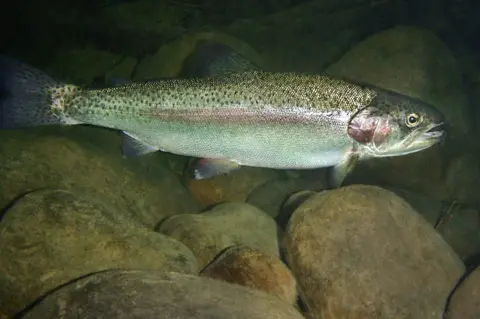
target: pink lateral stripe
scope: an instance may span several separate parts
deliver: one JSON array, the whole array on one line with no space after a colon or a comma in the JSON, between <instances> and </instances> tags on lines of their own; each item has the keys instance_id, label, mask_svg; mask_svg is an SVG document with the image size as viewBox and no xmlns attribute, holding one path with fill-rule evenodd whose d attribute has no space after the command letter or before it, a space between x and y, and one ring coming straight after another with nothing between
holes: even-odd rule
<instances>
[{"instance_id":1,"label":"pink lateral stripe","mask_svg":"<svg viewBox=\"0 0 480 319\"><path fill-rule=\"evenodd\" d=\"M255 124L274 123L283 124L288 123L292 124L297 123L317 123L322 119L322 114L304 109L276 110L258 109L254 110L245 108L213 108L209 109L190 109L174 110L176 109L164 110L155 109L141 112L140 115L161 120L167 121L189 123L214 123L218 124L241 123Z\"/></svg>"}]
</instances>

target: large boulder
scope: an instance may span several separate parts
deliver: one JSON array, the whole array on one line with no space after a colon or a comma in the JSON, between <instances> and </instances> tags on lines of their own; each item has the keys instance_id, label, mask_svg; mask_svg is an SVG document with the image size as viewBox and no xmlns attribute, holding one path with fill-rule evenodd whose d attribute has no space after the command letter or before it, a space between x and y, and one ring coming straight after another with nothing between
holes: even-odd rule
<instances>
[{"instance_id":1,"label":"large boulder","mask_svg":"<svg viewBox=\"0 0 480 319\"><path fill-rule=\"evenodd\" d=\"M238 284L262 290L276 296L288 303L294 305L297 300L296 281L288 268L277 258L243 246L237 245L225 249L215 260L202 270L201 275L207 277Z\"/></svg>"},{"instance_id":2,"label":"large boulder","mask_svg":"<svg viewBox=\"0 0 480 319\"><path fill-rule=\"evenodd\" d=\"M212 178L198 180L190 178L187 182L189 191L199 204L206 207L224 202L243 202L247 201L251 193L259 187L270 181L278 179L281 173L277 170L252 167L243 167L238 170L233 171L227 174L216 176Z\"/></svg>"},{"instance_id":3,"label":"large boulder","mask_svg":"<svg viewBox=\"0 0 480 319\"><path fill-rule=\"evenodd\" d=\"M392 192L374 186L354 185L313 195L297 208L288 224L285 247L288 263L297 280L300 294L312 317L316 319L368 319L373 318L382 319L399 318L437 319L441 317L448 295L464 271L463 263L435 229L403 200Z\"/></svg>"},{"instance_id":4,"label":"large boulder","mask_svg":"<svg viewBox=\"0 0 480 319\"><path fill-rule=\"evenodd\" d=\"M62 190L44 190L31 193L23 197L6 211L0 224L0 312L13 315L47 292L76 278L95 272L112 268L154 269L195 274L199 270L195 256L186 246L175 240L134 224L118 211L109 209L108 204L96 201L92 201Z\"/></svg>"},{"instance_id":5,"label":"large boulder","mask_svg":"<svg viewBox=\"0 0 480 319\"><path fill-rule=\"evenodd\" d=\"M256 250L270 256L279 256L279 247L277 238L278 234L278 228L275 222L268 214L253 206L245 203L235 202L227 202L218 205L200 214L182 214L169 217L159 225L158 232L176 239L182 242L194 252L202 268L214 260L217 255L230 246L241 245Z\"/></svg>"},{"instance_id":6,"label":"large boulder","mask_svg":"<svg viewBox=\"0 0 480 319\"><path fill-rule=\"evenodd\" d=\"M453 293L448 306L446 319L475 319L480 318L480 268L477 268L467 275L462 282L458 285Z\"/></svg>"},{"instance_id":7,"label":"large boulder","mask_svg":"<svg viewBox=\"0 0 480 319\"><path fill-rule=\"evenodd\" d=\"M91 275L63 287L52 293L29 310L22 318L27 319L72 319L76 318L89 319L97 318L136 319L188 319L192 318L203 319L231 318L242 319L304 319L301 315L290 305L271 295L254 289L207 278L170 272L122 270L112 270Z\"/></svg>"},{"instance_id":8,"label":"large boulder","mask_svg":"<svg viewBox=\"0 0 480 319\"><path fill-rule=\"evenodd\" d=\"M48 188L71 190L107 204L119 213L130 217L132 222L144 225L152 229L164 218L172 214L197 212L199 208L178 177L168 169L168 155L159 152L129 160L123 159L120 148L121 142L120 134L116 132L88 126L77 126L73 127L52 127L0 132L0 207L5 207L17 197L33 190Z\"/></svg>"}]
</instances>

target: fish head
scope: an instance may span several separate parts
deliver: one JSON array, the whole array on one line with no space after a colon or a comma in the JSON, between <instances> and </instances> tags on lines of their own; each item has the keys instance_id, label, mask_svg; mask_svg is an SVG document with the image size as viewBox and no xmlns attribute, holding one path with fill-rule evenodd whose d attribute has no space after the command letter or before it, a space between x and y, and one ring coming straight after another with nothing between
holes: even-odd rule
<instances>
[{"instance_id":1,"label":"fish head","mask_svg":"<svg viewBox=\"0 0 480 319\"><path fill-rule=\"evenodd\" d=\"M399 156L421 151L426 149L442 141L446 135L441 126L444 122L443 115L433 106L418 99L387 91L380 91L368 106L360 110L352 116L348 124L347 132L350 137L357 142L362 155L373 157L384 157Z\"/></svg>"}]
</instances>

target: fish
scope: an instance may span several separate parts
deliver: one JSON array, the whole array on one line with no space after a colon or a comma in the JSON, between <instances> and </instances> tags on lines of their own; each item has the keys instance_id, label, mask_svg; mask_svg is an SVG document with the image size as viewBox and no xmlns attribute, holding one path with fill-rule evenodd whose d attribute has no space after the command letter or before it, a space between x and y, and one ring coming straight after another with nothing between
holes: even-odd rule
<instances>
[{"instance_id":1,"label":"fish","mask_svg":"<svg viewBox=\"0 0 480 319\"><path fill-rule=\"evenodd\" d=\"M206 42L200 43L190 58L186 60L185 69L191 69L180 77L164 78L125 82L121 81L106 88L88 88L54 79L41 70L7 56L0 56L0 129L17 129L41 125L80 125L85 124L123 131L122 155L129 158L160 151L199 158L192 177L196 179L206 179L231 172L245 166L279 169L306 169L329 168L332 187L340 187L346 177L361 159L402 156L427 149L443 140L446 133L443 129L443 115L434 106L419 99L367 84L320 74L301 72L273 72L262 69L226 45Z\"/></svg>"}]
</instances>

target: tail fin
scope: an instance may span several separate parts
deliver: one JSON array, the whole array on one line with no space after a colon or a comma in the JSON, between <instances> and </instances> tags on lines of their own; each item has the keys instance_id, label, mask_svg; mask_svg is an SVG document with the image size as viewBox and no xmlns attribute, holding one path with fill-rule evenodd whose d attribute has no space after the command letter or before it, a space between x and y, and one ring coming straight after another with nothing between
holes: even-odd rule
<instances>
[{"instance_id":1,"label":"tail fin","mask_svg":"<svg viewBox=\"0 0 480 319\"><path fill-rule=\"evenodd\" d=\"M0 129L8 129L25 127L42 125L63 124L71 124L59 115L55 114L51 111L51 100L48 92L48 88L57 87L62 85L46 74L35 68L19 62L11 58L0 55Z\"/></svg>"}]
</instances>

